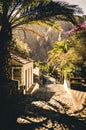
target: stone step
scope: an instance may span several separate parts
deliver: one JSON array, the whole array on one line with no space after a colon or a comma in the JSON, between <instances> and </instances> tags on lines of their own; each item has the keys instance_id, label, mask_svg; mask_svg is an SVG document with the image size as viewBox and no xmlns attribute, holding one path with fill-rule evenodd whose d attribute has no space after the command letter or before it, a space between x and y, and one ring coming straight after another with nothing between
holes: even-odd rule
<instances>
[{"instance_id":1,"label":"stone step","mask_svg":"<svg viewBox=\"0 0 86 130\"><path fill-rule=\"evenodd\" d=\"M75 90L70 90L75 103L77 106L82 106L80 105L84 106L83 105L86 101L86 92L83 92Z\"/></svg>"},{"instance_id":2,"label":"stone step","mask_svg":"<svg viewBox=\"0 0 86 130\"><path fill-rule=\"evenodd\" d=\"M38 88L39 90L39 84L38 83L34 83L30 88L27 93L29 94L33 94Z\"/></svg>"}]
</instances>

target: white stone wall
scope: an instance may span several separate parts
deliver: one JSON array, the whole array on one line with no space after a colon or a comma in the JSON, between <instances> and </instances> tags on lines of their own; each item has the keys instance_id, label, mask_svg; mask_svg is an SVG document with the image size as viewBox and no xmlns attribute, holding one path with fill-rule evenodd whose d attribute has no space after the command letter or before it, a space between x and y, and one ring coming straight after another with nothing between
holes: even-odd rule
<instances>
[{"instance_id":1,"label":"white stone wall","mask_svg":"<svg viewBox=\"0 0 86 130\"><path fill-rule=\"evenodd\" d=\"M22 83L23 85L26 85L26 91L28 91L28 90L32 85L33 84L33 62L30 62L30 63L26 64L22 67ZM27 81L27 85L26 85L26 81ZM25 73L27 73L27 76L26 75ZM26 80L26 77L27 77L27 80ZM27 72L24 72L27 71ZM26 77L25 76L26 76Z\"/></svg>"}]
</instances>

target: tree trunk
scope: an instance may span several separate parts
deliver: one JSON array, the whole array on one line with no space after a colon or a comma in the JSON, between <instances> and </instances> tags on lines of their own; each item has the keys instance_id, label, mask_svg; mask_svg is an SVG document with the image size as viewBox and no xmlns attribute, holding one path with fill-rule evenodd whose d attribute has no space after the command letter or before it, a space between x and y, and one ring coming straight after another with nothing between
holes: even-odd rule
<instances>
[{"instance_id":1,"label":"tree trunk","mask_svg":"<svg viewBox=\"0 0 86 130\"><path fill-rule=\"evenodd\" d=\"M12 39L11 27L9 25L9 21L8 24L6 23L3 24L0 31L0 83L4 83L12 77L10 77L11 75L11 71L9 70L11 70L9 58L10 58L10 42Z\"/></svg>"}]
</instances>

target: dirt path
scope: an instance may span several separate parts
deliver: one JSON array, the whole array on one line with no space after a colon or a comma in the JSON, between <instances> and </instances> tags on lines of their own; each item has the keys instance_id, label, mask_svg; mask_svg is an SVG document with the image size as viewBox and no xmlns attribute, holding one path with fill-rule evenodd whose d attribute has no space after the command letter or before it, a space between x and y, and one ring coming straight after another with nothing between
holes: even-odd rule
<instances>
[{"instance_id":1,"label":"dirt path","mask_svg":"<svg viewBox=\"0 0 86 130\"><path fill-rule=\"evenodd\" d=\"M41 87L41 88L31 95L24 96L20 101L18 104L18 113L20 113L18 118L17 119L18 124L17 126L17 130L86 130L86 103L83 107L82 110L76 110L75 112L75 105L71 97L66 91L63 86L64 85L57 84L59 85L49 85L45 87Z\"/></svg>"}]
</instances>

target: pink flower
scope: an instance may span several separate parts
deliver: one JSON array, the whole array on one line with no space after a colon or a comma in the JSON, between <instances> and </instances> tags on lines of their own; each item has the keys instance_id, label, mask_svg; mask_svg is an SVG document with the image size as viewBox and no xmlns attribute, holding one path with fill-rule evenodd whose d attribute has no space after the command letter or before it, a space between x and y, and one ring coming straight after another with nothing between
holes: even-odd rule
<instances>
[{"instance_id":1,"label":"pink flower","mask_svg":"<svg viewBox=\"0 0 86 130\"><path fill-rule=\"evenodd\" d=\"M83 21L85 22L81 24L70 30L66 32L66 34L70 34L80 30L86 27L86 21Z\"/></svg>"}]
</instances>

